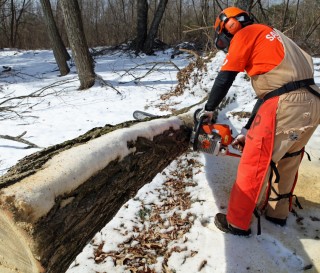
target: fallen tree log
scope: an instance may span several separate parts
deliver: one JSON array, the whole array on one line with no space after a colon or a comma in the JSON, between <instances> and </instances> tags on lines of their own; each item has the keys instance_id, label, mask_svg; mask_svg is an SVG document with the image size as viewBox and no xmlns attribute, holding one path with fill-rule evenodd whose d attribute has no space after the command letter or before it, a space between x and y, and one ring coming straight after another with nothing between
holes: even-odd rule
<instances>
[{"instance_id":1,"label":"fallen tree log","mask_svg":"<svg viewBox=\"0 0 320 273\"><path fill-rule=\"evenodd\" d=\"M94 129L79 137L61 144L50 147L23 159L9 170L0 180L0 273L15 272L32 273L47 272L58 273L65 272L70 264L92 237L108 223L125 202L134 196L141 187L152 180L155 175L160 172L174 159L188 149L190 134L190 117L187 113L183 116L149 120L145 122L128 122L115 126L107 126Z\"/></svg>"}]
</instances>

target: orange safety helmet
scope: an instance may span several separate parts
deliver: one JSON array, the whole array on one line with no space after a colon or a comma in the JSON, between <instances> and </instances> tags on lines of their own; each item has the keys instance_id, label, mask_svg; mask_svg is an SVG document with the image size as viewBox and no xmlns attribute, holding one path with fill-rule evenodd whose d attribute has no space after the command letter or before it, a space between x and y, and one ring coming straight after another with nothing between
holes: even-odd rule
<instances>
[{"instance_id":1,"label":"orange safety helmet","mask_svg":"<svg viewBox=\"0 0 320 273\"><path fill-rule=\"evenodd\" d=\"M243 10L236 7L228 7L221 12L215 22L214 28L216 36L215 43L216 47L227 52L232 38L239 30L248 25L253 23L253 18L249 14L249 13Z\"/></svg>"}]
</instances>

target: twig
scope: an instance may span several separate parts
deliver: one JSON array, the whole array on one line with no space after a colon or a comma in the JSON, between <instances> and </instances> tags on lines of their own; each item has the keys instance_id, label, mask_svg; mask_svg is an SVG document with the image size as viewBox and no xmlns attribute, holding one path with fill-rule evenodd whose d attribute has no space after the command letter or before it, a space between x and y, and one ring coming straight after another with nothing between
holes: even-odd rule
<instances>
[{"instance_id":1,"label":"twig","mask_svg":"<svg viewBox=\"0 0 320 273\"><path fill-rule=\"evenodd\" d=\"M210 29L214 28L212 26L209 26L205 27L200 27L192 28L188 27L189 29L182 32L185 33L189 33L190 32L202 30Z\"/></svg>"},{"instance_id":2,"label":"twig","mask_svg":"<svg viewBox=\"0 0 320 273\"><path fill-rule=\"evenodd\" d=\"M180 71L180 69L175 63L171 61L166 61L168 62L152 62L141 64L139 64L129 70L128 70L123 74L119 76L123 77L127 74L133 77L135 82L139 81L147 76L156 70L155 68L160 65L168 65L168 64L173 66L174 67L179 71ZM144 75L137 77L134 76L131 72L131 71L135 71L138 67L145 66L147 65L152 65L152 66ZM120 82L123 83L125 82Z\"/></svg>"},{"instance_id":3,"label":"twig","mask_svg":"<svg viewBox=\"0 0 320 273\"><path fill-rule=\"evenodd\" d=\"M15 136L4 135L0 135L0 139L1 138L14 141L23 143L29 145L26 148L26 149L31 148L40 148L39 146L22 138L27 132L26 131L24 132L23 133L19 135L14 137Z\"/></svg>"},{"instance_id":4,"label":"twig","mask_svg":"<svg viewBox=\"0 0 320 273\"><path fill-rule=\"evenodd\" d=\"M27 95L24 95L15 97L11 97L5 100L1 101L0 100L0 105L2 105L10 101L17 100L22 100L28 98L33 98L44 97L52 94L57 92L52 92L47 94L43 94L46 90L55 87L60 86L60 85L76 81L78 79L69 79L71 80L66 80L58 81L42 88L31 93Z\"/></svg>"},{"instance_id":5,"label":"twig","mask_svg":"<svg viewBox=\"0 0 320 273\"><path fill-rule=\"evenodd\" d=\"M23 114L27 112L27 110L21 111L14 111L19 107L28 107L29 109L35 106L41 102L35 103L33 105L29 106L31 104L28 99L35 98L42 98L51 95L56 95L64 89L60 90L59 92L55 91L54 90L54 88L59 86L73 82L78 80L76 78L72 78L74 79L63 80L55 82L31 93L30 94L13 97L9 96L13 94L13 92L10 94L6 96L2 97L0 97L0 118L3 120L7 118L11 119L10 114L14 114L19 117L23 116L19 114ZM49 88L53 90L48 92Z\"/></svg>"},{"instance_id":6,"label":"twig","mask_svg":"<svg viewBox=\"0 0 320 273\"><path fill-rule=\"evenodd\" d=\"M97 74L94 75L96 75L96 79L99 80L102 86L107 86L111 88L117 92L117 94L122 95L122 93L116 88L111 84L107 82L107 81L102 78L103 77Z\"/></svg>"},{"instance_id":7,"label":"twig","mask_svg":"<svg viewBox=\"0 0 320 273\"><path fill-rule=\"evenodd\" d=\"M186 52L192 55L198 60L200 57L195 51L181 48L178 50L185 52Z\"/></svg>"},{"instance_id":8,"label":"twig","mask_svg":"<svg viewBox=\"0 0 320 273\"><path fill-rule=\"evenodd\" d=\"M198 271L200 271L206 266L207 262L207 260L203 260L200 265L198 269Z\"/></svg>"}]
</instances>

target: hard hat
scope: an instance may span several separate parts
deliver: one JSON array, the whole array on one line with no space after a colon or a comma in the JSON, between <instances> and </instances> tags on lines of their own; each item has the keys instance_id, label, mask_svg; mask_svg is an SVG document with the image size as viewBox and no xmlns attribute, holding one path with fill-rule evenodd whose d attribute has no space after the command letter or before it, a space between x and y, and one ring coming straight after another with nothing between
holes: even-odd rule
<instances>
[{"instance_id":1,"label":"hard hat","mask_svg":"<svg viewBox=\"0 0 320 273\"><path fill-rule=\"evenodd\" d=\"M227 51L231 40L234 35L241 29L245 26L253 23L253 18L245 11L236 7L228 7L222 11L216 19L214 27L216 35L216 39L215 43L217 48L222 50Z\"/></svg>"}]
</instances>

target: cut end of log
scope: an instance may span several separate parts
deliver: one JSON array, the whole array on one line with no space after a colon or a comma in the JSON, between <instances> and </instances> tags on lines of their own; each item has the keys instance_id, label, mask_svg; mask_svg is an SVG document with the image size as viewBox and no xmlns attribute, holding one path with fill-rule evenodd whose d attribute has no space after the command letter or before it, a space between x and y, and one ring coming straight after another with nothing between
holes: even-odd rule
<instances>
[{"instance_id":1,"label":"cut end of log","mask_svg":"<svg viewBox=\"0 0 320 273\"><path fill-rule=\"evenodd\" d=\"M18 230L17 226L14 226L11 219L2 210L0 213L0 272L5 273L22 272L35 273L44 272L43 268L42 268L38 262L32 254L27 238L24 231Z\"/></svg>"}]
</instances>

